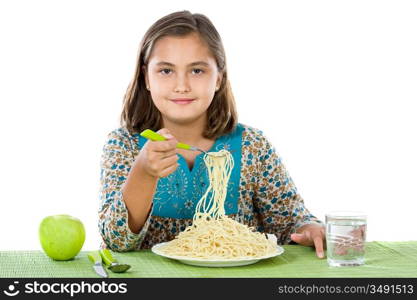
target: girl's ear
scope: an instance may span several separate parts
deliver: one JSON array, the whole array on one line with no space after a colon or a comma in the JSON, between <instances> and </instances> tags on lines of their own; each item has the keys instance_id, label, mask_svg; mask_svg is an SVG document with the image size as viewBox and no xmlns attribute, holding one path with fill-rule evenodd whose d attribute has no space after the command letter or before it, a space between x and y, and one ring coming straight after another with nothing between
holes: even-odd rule
<instances>
[{"instance_id":1,"label":"girl's ear","mask_svg":"<svg viewBox=\"0 0 417 300\"><path fill-rule=\"evenodd\" d=\"M141 70L144 77L145 78L145 82L147 90L150 90L149 80L148 78L147 67L148 66L144 65L142 66L142 70Z\"/></svg>"},{"instance_id":2,"label":"girl's ear","mask_svg":"<svg viewBox=\"0 0 417 300\"><path fill-rule=\"evenodd\" d=\"M217 92L220 88L223 76L223 73L221 72L219 72L216 84L216 90Z\"/></svg>"}]
</instances>

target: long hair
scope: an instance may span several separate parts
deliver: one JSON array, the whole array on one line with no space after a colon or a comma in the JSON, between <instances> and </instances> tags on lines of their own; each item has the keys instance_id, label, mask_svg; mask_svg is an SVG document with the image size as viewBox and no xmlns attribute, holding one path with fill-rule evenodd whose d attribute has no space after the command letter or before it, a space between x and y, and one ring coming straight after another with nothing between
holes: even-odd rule
<instances>
[{"instance_id":1,"label":"long hair","mask_svg":"<svg viewBox=\"0 0 417 300\"><path fill-rule=\"evenodd\" d=\"M222 73L222 82L211 103L207 110L207 124L202 136L212 139L231 132L235 127L237 123L237 113L235 103L227 73L225 51L219 34L210 20L205 16L201 14L192 14L188 11L178 11L170 14L156 21L148 30L145 34L140 44L139 48L134 76L128 87L124 97L123 108L121 116L121 125L125 127L131 134L143 131L145 129L159 130L162 126L162 117L160 112L154 104L152 100L150 92L146 89L145 77L141 67L147 65L150 55L155 44L160 38L168 36L185 36L192 33L198 33L200 37L204 40L215 59L217 64L218 71Z\"/></svg>"}]
</instances>

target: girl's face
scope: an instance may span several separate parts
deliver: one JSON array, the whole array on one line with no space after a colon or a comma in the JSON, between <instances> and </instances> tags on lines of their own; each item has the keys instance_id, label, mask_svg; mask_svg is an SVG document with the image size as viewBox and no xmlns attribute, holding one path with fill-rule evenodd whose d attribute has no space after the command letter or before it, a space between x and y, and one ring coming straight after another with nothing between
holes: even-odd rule
<instances>
[{"instance_id":1,"label":"girl's face","mask_svg":"<svg viewBox=\"0 0 417 300\"><path fill-rule=\"evenodd\" d=\"M154 103L163 116L164 123L169 122L180 124L188 124L202 119L205 120L207 110L213 99L215 92L220 86L222 75L218 71L215 59L211 54L208 48L196 33L193 33L183 37L176 37L168 36L162 38L155 43L154 47L149 59L148 65L144 67L146 84L150 92Z\"/></svg>"}]
</instances>

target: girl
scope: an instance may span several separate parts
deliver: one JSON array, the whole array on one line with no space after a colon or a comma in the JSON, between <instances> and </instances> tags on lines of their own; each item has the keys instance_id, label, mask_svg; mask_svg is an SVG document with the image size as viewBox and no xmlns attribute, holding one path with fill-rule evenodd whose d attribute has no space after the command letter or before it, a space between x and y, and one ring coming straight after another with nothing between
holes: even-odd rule
<instances>
[{"instance_id":1,"label":"girl","mask_svg":"<svg viewBox=\"0 0 417 300\"><path fill-rule=\"evenodd\" d=\"M208 187L208 177L202 153L178 149L174 146L180 141L207 151L216 151L227 149L232 152L235 163L229 183L225 206L226 214L238 221L262 232L275 234L280 244L287 244L293 241L302 245L314 246L318 257L324 257L323 250L324 231L322 223L305 209L303 201L277 153L260 130L238 123L234 99L228 79L225 53L220 36L210 20L204 15L181 11L163 17L150 27L140 45L135 73L126 93L121 118L122 127L111 132L104 147L101 162L101 204L99 212L99 229L105 246L117 252L149 248L158 243L171 240L192 223L195 206ZM138 134L148 128L163 134L168 140L154 142L145 139Z\"/></svg>"}]
</instances>

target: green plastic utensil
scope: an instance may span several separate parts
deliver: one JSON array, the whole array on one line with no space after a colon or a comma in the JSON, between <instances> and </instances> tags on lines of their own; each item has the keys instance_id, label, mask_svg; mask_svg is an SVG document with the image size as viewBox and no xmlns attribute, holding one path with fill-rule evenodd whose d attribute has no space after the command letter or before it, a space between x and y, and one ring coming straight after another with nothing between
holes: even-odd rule
<instances>
[{"instance_id":1,"label":"green plastic utensil","mask_svg":"<svg viewBox=\"0 0 417 300\"><path fill-rule=\"evenodd\" d=\"M90 261L94 263L93 268L95 271L99 276L107 278L108 277L107 273L104 268L102 264L102 258L98 251L92 251L87 254Z\"/></svg>"},{"instance_id":2,"label":"green plastic utensil","mask_svg":"<svg viewBox=\"0 0 417 300\"><path fill-rule=\"evenodd\" d=\"M147 129L140 133L141 136L153 141L163 141L167 140L165 137L149 129ZM199 151L207 154L207 152L203 150L193 146L187 144L181 143L177 143L177 148L182 149L194 151Z\"/></svg>"},{"instance_id":3,"label":"green plastic utensil","mask_svg":"<svg viewBox=\"0 0 417 300\"><path fill-rule=\"evenodd\" d=\"M128 270L131 266L127 264L121 264L112 256L111 252L107 249L102 249L98 251L103 261L106 265L108 269L115 273L122 273Z\"/></svg>"}]
</instances>

